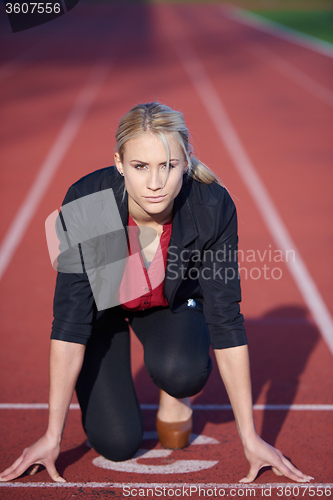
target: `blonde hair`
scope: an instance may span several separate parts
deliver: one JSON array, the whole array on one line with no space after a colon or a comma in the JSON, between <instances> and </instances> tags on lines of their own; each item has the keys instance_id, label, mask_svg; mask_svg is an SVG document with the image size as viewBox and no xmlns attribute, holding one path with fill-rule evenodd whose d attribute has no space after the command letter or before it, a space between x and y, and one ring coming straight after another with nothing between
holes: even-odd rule
<instances>
[{"instance_id":1,"label":"blonde hair","mask_svg":"<svg viewBox=\"0 0 333 500\"><path fill-rule=\"evenodd\" d=\"M120 121L116 134L116 140L117 142L116 149L122 162L123 160L124 147L127 141L145 132L150 131L160 138L166 148L167 154L167 170L169 167L170 153L168 143L165 134L172 136L177 140L183 151L188 165L187 175L203 183L208 184L215 182L222 186L220 179L204 164L197 159L193 154L193 149L189 142L189 133L184 121L183 114L157 102L151 102L153 103L139 104L126 113Z\"/></svg>"}]
</instances>

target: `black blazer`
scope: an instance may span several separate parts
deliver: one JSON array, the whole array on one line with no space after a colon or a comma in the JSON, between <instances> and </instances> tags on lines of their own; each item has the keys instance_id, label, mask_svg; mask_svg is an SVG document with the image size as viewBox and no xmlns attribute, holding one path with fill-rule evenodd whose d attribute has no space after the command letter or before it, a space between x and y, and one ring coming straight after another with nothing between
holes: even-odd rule
<instances>
[{"instance_id":1,"label":"black blazer","mask_svg":"<svg viewBox=\"0 0 333 500\"><path fill-rule=\"evenodd\" d=\"M239 307L241 297L237 258L237 218L235 206L226 189L215 183L207 185L184 175L184 179L182 189L174 201L172 231L168 252L164 290L170 309L176 313L188 307L188 299L194 299L196 308L203 311L210 334L212 348L218 349L247 344L243 320ZM51 338L61 340L86 344L95 326L104 314L111 314L113 310L97 311L88 278L86 273L66 273L58 272L54 300L54 317ZM128 197L123 195L124 179L113 166L93 172L84 177L70 187L64 200L63 205L81 197L107 189L112 188L123 225L128 225Z\"/></svg>"}]
</instances>

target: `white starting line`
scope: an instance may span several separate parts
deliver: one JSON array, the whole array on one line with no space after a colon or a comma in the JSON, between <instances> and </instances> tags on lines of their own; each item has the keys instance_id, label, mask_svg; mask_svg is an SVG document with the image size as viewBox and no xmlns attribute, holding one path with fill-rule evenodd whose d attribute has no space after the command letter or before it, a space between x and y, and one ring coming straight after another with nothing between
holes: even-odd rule
<instances>
[{"instance_id":1,"label":"white starting line","mask_svg":"<svg viewBox=\"0 0 333 500\"><path fill-rule=\"evenodd\" d=\"M333 404L253 404L253 410L258 411L291 411L333 411ZM0 410L48 410L48 403L0 403ZM208 411L214 411L233 410L230 404L194 404L192 406L193 410ZM158 410L158 404L141 404L141 410ZM74 403L70 405L70 410L80 410L79 404Z\"/></svg>"}]
</instances>

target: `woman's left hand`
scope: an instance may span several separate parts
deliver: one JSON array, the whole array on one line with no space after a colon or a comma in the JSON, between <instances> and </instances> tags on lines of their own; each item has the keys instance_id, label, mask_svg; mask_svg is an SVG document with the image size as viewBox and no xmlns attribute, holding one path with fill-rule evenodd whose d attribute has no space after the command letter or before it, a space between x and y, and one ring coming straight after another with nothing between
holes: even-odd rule
<instances>
[{"instance_id":1,"label":"woman's left hand","mask_svg":"<svg viewBox=\"0 0 333 500\"><path fill-rule=\"evenodd\" d=\"M254 435L249 441L244 443L244 449L245 455L250 464L250 470L246 477L240 480L240 482L247 483L252 482L256 477L261 468L267 466L271 466L276 475L283 475L296 482L309 482L313 477L304 474L293 465L288 459L283 456L282 452L276 449L264 441L257 435Z\"/></svg>"}]
</instances>

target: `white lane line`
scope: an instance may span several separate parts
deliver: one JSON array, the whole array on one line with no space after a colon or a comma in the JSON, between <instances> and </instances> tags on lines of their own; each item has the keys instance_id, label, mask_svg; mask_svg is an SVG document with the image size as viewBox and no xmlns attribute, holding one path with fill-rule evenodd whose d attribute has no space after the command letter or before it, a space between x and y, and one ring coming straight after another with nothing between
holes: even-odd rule
<instances>
[{"instance_id":1,"label":"white lane line","mask_svg":"<svg viewBox=\"0 0 333 500\"><path fill-rule=\"evenodd\" d=\"M321 100L327 104L333 107L333 92L325 87L303 72L296 68L286 60L276 54L271 50L266 47L256 44L256 48L251 49L252 52L265 59L268 64L315 97Z\"/></svg>"},{"instance_id":2,"label":"white lane line","mask_svg":"<svg viewBox=\"0 0 333 500\"><path fill-rule=\"evenodd\" d=\"M16 56L11 60L3 64L0 68L0 82L7 78L12 76L15 72L21 70L27 65L40 57L45 54L48 48L46 45L37 45Z\"/></svg>"},{"instance_id":3,"label":"white lane line","mask_svg":"<svg viewBox=\"0 0 333 500\"><path fill-rule=\"evenodd\" d=\"M10 77L17 71L25 67L25 65L34 60L42 54L42 52L38 46L38 52L34 46L33 48L28 50L22 54L20 54L13 58L12 60L5 63L0 67L0 82L6 78ZM44 53L45 51L45 45L44 47Z\"/></svg>"},{"instance_id":4,"label":"white lane line","mask_svg":"<svg viewBox=\"0 0 333 500\"><path fill-rule=\"evenodd\" d=\"M275 404L254 404L253 409L258 411L262 410L281 411L289 410L296 411L333 411L333 404ZM231 405L193 405L193 409L210 411L211 410L223 410L232 409Z\"/></svg>"},{"instance_id":5,"label":"white lane line","mask_svg":"<svg viewBox=\"0 0 333 500\"><path fill-rule=\"evenodd\" d=\"M65 123L59 133L52 147L43 163L35 180L26 197L16 215L4 239L0 248L0 279L1 279L9 264L25 232L37 209L57 170L75 137L87 113L98 93L109 71L109 67L104 58L94 66L71 111Z\"/></svg>"},{"instance_id":6,"label":"white lane line","mask_svg":"<svg viewBox=\"0 0 333 500\"><path fill-rule=\"evenodd\" d=\"M259 30L305 48L319 53L328 57L333 58L333 44L308 35L270 20L265 19L259 15L240 8L231 6L229 7L221 6L221 10L224 16L238 22Z\"/></svg>"},{"instance_id":7,"label":"white lane line","mask_svg":"<svg viewBox=\"0 0 333 500\"><path fill-rule=\"evenodd\" d=\"M296 325L311 326L315 323L312 318L302 317L298 318L298 317L291 318L275 317L262 317L260 318L246 318L245 322L247 326L248 325L261 325L282 326L287 327Z\"/></svg>"},{"instance_id":8,"label":"white lane line","mask_svg":"<svg viewBox=\"0 0 333 500\"><path fill-rule=\"evenodd\" d=\"M325 497L325 488L332 489L333 483L277 483L252 483L248 485L241 483L230 484L224 483L133 483L87 482L88 483L68 482L64 483L48 482L32 482L28 483L22 482L9 482L11 483L0 482L0 487L21 488L87 488L142 489L155 489L161 497L160 490L164 491L179 489L183 491L192 488L191 493L199 492L199 489L215 489L219 490L228 489L244 490L255 489L273 489L282 488L285 493L287 487L291 490L290 494L298 491L297 495L304 496L305 492L312 490L311 496L317 492L317 488L320 489ZM333 491L327 491L327 496L331 496ZM271 496L267 490L265 495L261 496ZM168 494L163 496L173 497L173 495ZM188 496L188 490L186 496Z\"/></svg>"},{"instance_id":9,"label":"white lane line","mask_svg":"<svg viewBox=\"0 0 333 500\"><path fill-rule=\"evenodd\" d=\"M272 411L283 411L287 410L298 411L333 411L333 404L258 404L253 405L253 409L257 411L267 410ZM34 403L30 404L18 403L0 403L0 410L48 410L48 403ZM192 407L194 410L207 411L212 411L231 410L232 408L230 404L193 404ZM140 406L142 410L158 410L158 404L141 404ZM78 404L74 403L70 405L70 410L79 410L80 408Z\"/></svg>"},{"instance_id":10,"label":"white lane line","mask_svg":"<svg viewBox=\"0 0 333 500\"><path fill-rule=\"evenodd\" d=\"M0 404L0 410L2 409L27 410L31 409L32 410L43 410L48 409L48 404L46 403L39 403L29 404L19 403L13 404L7 403L4 403ZM70 409L79 409L79 405L77 404L72 404L71 406L70 404Z\"/></svg>"},{"instance_id":11,"label":"white lane line","mask_svg":"<svg viewBox=\"0 0 333 500\"><path fill-rule=\"evenodd\" d=\"M236 168L250 193L257 208L278 248L284 251L294 249L296 257L292 263L289 259L285 262L292 276L330 351L333 355L333 322L331 316L321 295L290 235L271 198L248 155L227 113L218 94L212 84L203 66L191 47L184 43L180 45L173 45L194 87L214 125L220 138L233 161Z\"/></svg>"}]
</instances>

